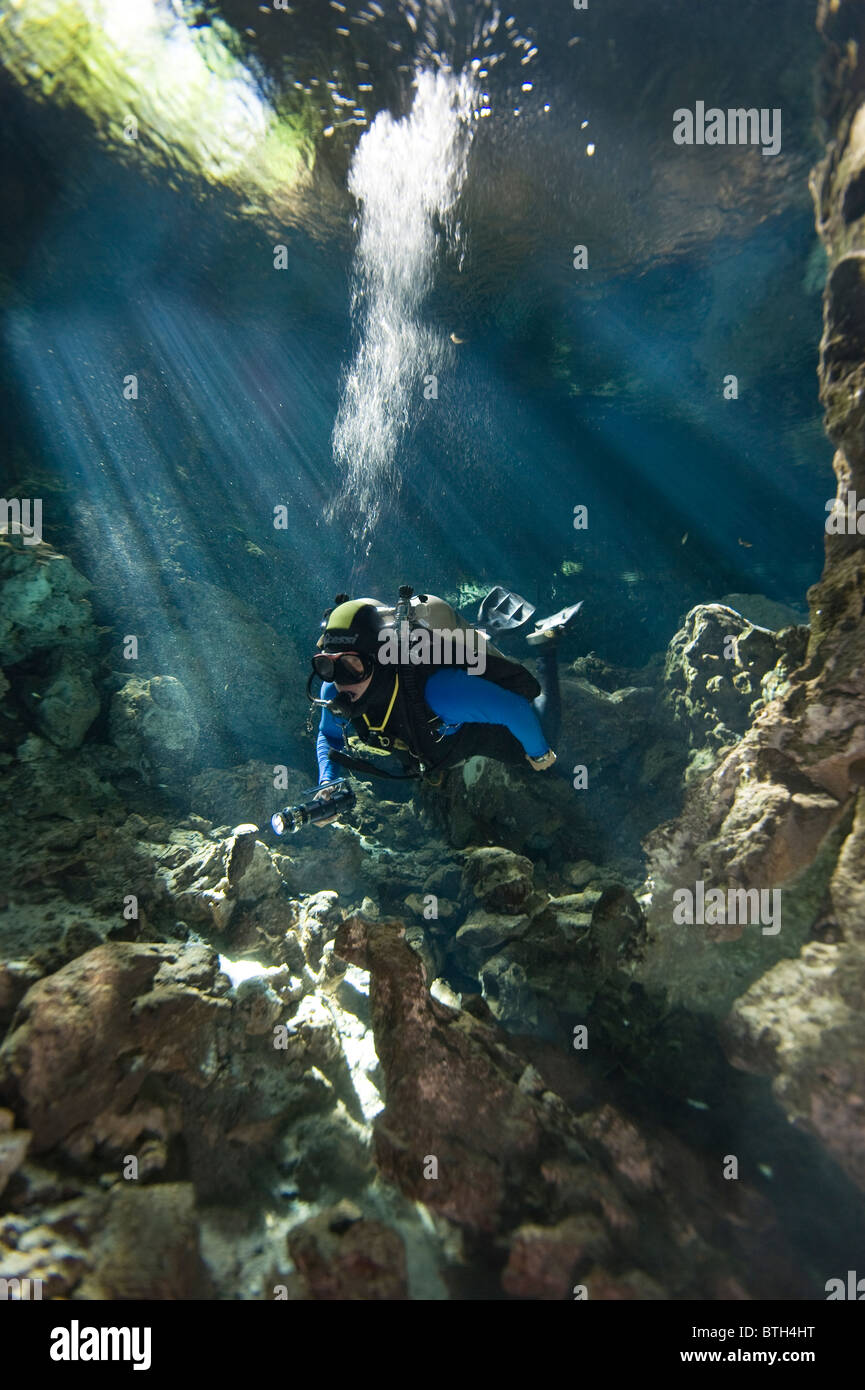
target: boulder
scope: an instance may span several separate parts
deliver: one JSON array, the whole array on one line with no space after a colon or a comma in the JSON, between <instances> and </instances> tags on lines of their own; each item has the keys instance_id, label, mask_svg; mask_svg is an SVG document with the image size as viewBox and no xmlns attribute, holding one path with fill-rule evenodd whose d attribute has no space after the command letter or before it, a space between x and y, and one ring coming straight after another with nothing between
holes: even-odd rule
<instances>
[{"instance_id":1,"label":"boulder","mask_svg":"<svg viewBox=\"0 0 865 1390\"><path fill-rule=\"evenodd\" d=\"M664 677L667 703L674 722L685 734L690 752L690 768L685 780L701 775L714 763L721 748L737 743L763 704L764 684L779 663L799 665L804 658L808 632L803 628L795 642L779 638L773 631L755 625L733 609L718 603L694 607L668 647ZM772 689L778 694L780 682L776 676Z\"/></svg>"},{"instance_id":2,"label":"boulder","mask_svg":"<svg viewBox=\"0 0 865 1390\"><path fill-rule=\"evenodd\" d=\"M76 570L70 560L44 541L32 547L24 544L21 535L0 534L0 663L7 667L45 651L67 648L92 655L98 641L88 596L93 585Z\"/></svg>"},{"instance_id":3,"label":"boulder","mask_svg":"<svg viewBox=\"0 0 865 1390\"><path fill-rule=\"evenodd\" d=\"M183 1301L209 1298L214 1295L201 1257L194 1189L190 1183L162 1183L154 1186L141 1187L118 1185L110 1193L104 1225L98 1236L92 1276L79 1291L79 1296L112 1300L154 1300Z\"/></svg>"},{"instance_id":4,"label":"boulder","mask_svg":"<svg viewBox=\"0 0 865 1390\"><path fill-rule=\"evenodd\" d=\"M150 1074L178 1073L197 1089L206 1085L216 1065L218 1027L227 1002L205 991L216 983L217 959L207 948L111 943L96 948L30 988L18 1008L9 1033L0 1049L0 1093L7 1095L33 1135L32 1153L41 1153L87 1129L99 1115L124 1113L132 1104Z\"/></svg>"},{"instance_id":5,"label":"boulder","mask_svg":"<svg viewBox=\"0 0 865 1390\"><path fill-rule=\"evenodd\" d=\"M474 896L488 913L519 914L533 890L533 865L531 860L501 847L469 849L464 856L463 873L463 891Z\"/></svg>"},{"instance_id":6,"label":"boulder","mask_svg":"<svg viewBox=\"0 0 865 1390\"><path fill-rule=\"evenodd\" d=\"M40 732L59 748L70 749L79 747L100 710L100 700L95 686L86 668L82 667L80 659L67 652L61 656L55 672L43 690L36 709L35 722Z\"/></svg>"},{"instance_id":7,"label":"boulder","mask_svg":"<svg viewBox=\"0 0 865 1390\"><path fill-rule=\"evenodd\" d=\"M172 676L154 676L150 678L129 677L112 698L109 717L110 737L128 765L147 773L153 768L162 780L174 780L189 767L197 750L200 729L191 698L181 682Z\"/></svg>"},{"instance_id":8,"label":"boulder","mask_svg":"<svg viewBox=\"0 0 865 1390\"><path fill-rule=\"evenodd\" d=\"M348 1201L343 1201L294 1228L288 1238L288 1248L295 1265L306 1285L308 1298L327 1301L402 1301L408 1298L406 1254L402 1239L397 1232L378 1221L363 1218L358 1208Z\"/></svg>"},{"instance_id":9,"label":"boulder","mask_svg":"<svg viewBox=\"0 0 865 1390\"><path fill-rule=\"evenodd\" d=\"M737 1000L721 1034L729 1060L744 1070L772 1076L773 1091L792 1122L816 1135L853 1181L865 1190L865 950L814 941L803 949L798 959L782 961L758 980Z\"/></svg>"},{"instance_id":10,"label":"boulder","mask_svg":"<svg viewBox=\"0 0 865 1390\"><path fill-rule=\"evenodd\" d=\"M573 1285L594 1276L597 1297L621 1298L642 1287L660 1298L713 1298L737 1283L747 1297L801 1297L808 1281L796 1268L771 1207L744 1182L724 1183L718 1170L660 1128L632 1117L610 1103L592 1105L559 1050L508 1039L477 1010L470 1012L440 1003L429 994L420 962L402 939L401 923L350 918L341 923L335 949L356 967L370 971L370 1013L384 1081L385 1107L373 1122L374 1145L379 1174L461 1232L466 1267L450 1273L454 1288L477 1292L478 1270L495 1296L489 1251L497 1251L498 1291L523 1299L573 1299ZM599 1271L607 1267L629 1271L621 1284L605 1288ZM549 1084L556 1073L580 1107L580 1113Z\"/></svg>"}]
</instances>

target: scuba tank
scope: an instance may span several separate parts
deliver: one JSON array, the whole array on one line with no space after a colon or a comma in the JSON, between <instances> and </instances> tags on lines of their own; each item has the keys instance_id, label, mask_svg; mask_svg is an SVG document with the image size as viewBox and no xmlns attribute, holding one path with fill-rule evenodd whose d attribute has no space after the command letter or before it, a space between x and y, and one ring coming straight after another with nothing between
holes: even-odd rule
<instances>
[{"instance_id":1,"label":"scuba tank","mask_svg":"<svg viewBox=\"0 0 865 1390\"><path fill-rule=\"evenodd\" d=\"M408 622L409 633L423 627L432 632L473 632L477 634L474 650L485 659L483 669L478 676L532 701L540 692L540 686L533 674L519 662L505 655L491 642L483 629L465 619L449 604L439 597L425 593L418 595L406 584L400 587L398 602L393 609L385 609L382 613L386 626L393 628L398 640L402 631L401 623ZM450 663L432 663L430 673ZM454 666L463 667L465 663L455 662Z\"/></svg>"}]
</instances>

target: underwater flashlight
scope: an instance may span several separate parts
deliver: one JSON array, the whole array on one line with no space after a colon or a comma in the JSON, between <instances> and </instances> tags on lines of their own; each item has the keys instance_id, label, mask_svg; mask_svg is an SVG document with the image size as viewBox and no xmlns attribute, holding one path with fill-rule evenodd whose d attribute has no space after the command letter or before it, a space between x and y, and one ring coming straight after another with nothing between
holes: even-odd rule
<instances>
[{"instance_id":1,"label":"underwater flashlight","mask_svg":"<svg viewBox=\"0 0 865 1390\"><path fill-rule=\"evenodd\" d=\"M333 815L349 809L355 804L356 796L348 780L342 780L329 785L330 794L326 797L317 798L316 794L321 788L310 789L307 799L296 805L287 807L275 813L270 820L273 832L282 837L286 832L295 833L305 825L329 818Z\"/></svg>"}]
</instances>

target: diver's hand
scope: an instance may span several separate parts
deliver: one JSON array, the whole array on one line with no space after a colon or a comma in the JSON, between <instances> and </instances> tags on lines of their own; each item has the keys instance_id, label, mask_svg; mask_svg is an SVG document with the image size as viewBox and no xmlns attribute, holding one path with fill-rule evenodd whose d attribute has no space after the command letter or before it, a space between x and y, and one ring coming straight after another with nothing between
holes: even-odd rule
<instances>
[{"instance_id":1,"label":"diver's hand","mask_svg":"<svg viewBox=\"0 0 865 1390\"><path fill-rule=\"evenodd\" d=\"M553 765L556 761L556 754L551 748L539 758L534 758L527 756L527 760L535 770L544 770Z\"/></svg>"},{"instance_id":2,"label":"diver's hand","mask_svg":"<svg viewBox=\"0 0 865 1390\"><path fill-rule=\"evenodd\" d=\"M327 800L332 796L333 792L334 784L324 784L316 793L313 800ZM321 827L332 823L338 820L338 815L335 814L327 818L315 822L316 826Z\"/></svg>"}]
</instances>

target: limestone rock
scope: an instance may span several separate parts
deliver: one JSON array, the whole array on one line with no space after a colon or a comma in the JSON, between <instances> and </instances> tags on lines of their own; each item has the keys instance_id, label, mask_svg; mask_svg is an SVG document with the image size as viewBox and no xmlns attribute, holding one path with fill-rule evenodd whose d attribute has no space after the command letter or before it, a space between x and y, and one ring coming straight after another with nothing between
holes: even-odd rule
<instances>
[{"instance_id":1,"label":"limestone rock","mask_svg":"<svg viewBox=\"0 0 865 1390\"><path fill-rule=\"evenodd\" d=\"M98 947L31 987L19 1006L11 1030L0 1049L0 1092L11 1096L33 1134L33 1153L44 1152L106 1112L121 1113L131 1104L150 1073L178 1072L199 1088L215 1065L217 1019L225 1003L200 991L200 984L212 984L216 974L216 958L204 948L115 944Z\"/></svg>"},{"instance_id":2,"label":"limestone rock","mask_svg":"<svg viewBox=\"0 0 865 1390\"><path fill-rule=\"evenodd\" d=\"M362 1218L360 1211L346 1200L292 1229L288 1239L291 1256L308 1289L308 1297L318 1300L370 1301L389 1300L400 1301L408 1298L408 1289L405 1248L399 1234L380 1222Z\"/></svg>"},{"instance_id":3,"label":"limestone rock","mask_svg":"<svg viewBox=\"0 0 865 1390\"><path fill-rule=\"evenodd\" d=\"M562 1300L571 1297L571 1275L573 1270L585 1264L587 1258L601 1258L609 1253L609 1241L604 1223L597 1216L587 1215L568 1217L551 1227L528 1225L519 1228L512 1237L508 1262L502 1277L502 1287L507 1294L521 1298Z\"/></svg>"},{"instance_id":4,"label":"limestone rock","mask_svg":"<svg viewBox=\"0 0 865 1390\"><path fill-rule=\"evenodd\" d=\"M675 723L685 732L691 752L692 775L701 774L711 766L721 748L737 743L763 702L763 683L781 660L790 656L786 638L781 642L771 630L756 626L731 608L719 604L699 605L688 613L683 627L673 638L668 649L665 671L666 698ZM796 652L800 664L806 651L804 639Z\"/></svg>"},{"instance_id":5,"label":"limestone rock","mask_svg":"<svg viewBox=\"0 0 865 1390\"><path fill-rule=\"evenodd\" d=\"M1 1195L11 1176L20 1166L26 1157L32 1136L30 1132L25 1130L15 1130L14 1125L14 1117L11 1111L0 1108L0 1193Z\"/></svg>"},{"instance_id":6,"label":"limestone rock","mask_svg":"<svg viewBox=\"0 0 865 1390\"><path fill-rule=\"evenodd\" d=\"M119 1185L110 1194L105 1226L99 1237L92 1284L85 1292L105 1299L177 1301L206 1298L213 1295L200 1254L194 1189L190 1183L165 1183L141 1188Z\"/></svg>"},{"instance_id":7,"label":"limestone rock","mask_svg":"<svg viewBox=\"0 0 865 1390\"><path fill-rule=\"evenodd\" d=\"M129 677L112 699L109 720L111 738L130 766L138 768L150 765L157 769L163 780L176 778L191 762L198 745L200 731L191 698L179 680L172 676L154 676L150 678Z\"/></svg>"},{"instance_id":8,"label":"limestone rock","mask_svg":"<svg viewBox=\"0 0 865 1390\"><path fill-rule=\"evenodd\" d=\"M79 747L100 709L99 696L86 668L82 668L80 659L64 652L55 673L42 693L36 712L36 727L58 747L66 749Z\"/></svg>"},{"instance_id":9,"label":"limestone rock","mask_svg":"<svg viewBox=\"0 0 865 1390\"><path fill-rule=\"evenodd\" d=\"M572 1287L606 1264L628 1270L627 1286L674 1298L713 1297L719 1281L738 1282L748 1296L801 1297L804 1281L794 1268L770 1207L744 1183L721 1184L682 1143L607 1103L577 1112L549 1086L551 1071L560 1070L566 1093L574 1084L558 1049L533 1048L531 1058L476 1014L442 1005L429 995L420 963L403 942L398 922L371 923L357 917L342 922L335 949L354 965L370 971L370 1012L383 1075L386 1106L374 1121L375 1154L380 1174L463 1232L467 1250L494 1242L506 1257L500 1287L515 1297L570 1300ZM604 1291L598 1273L595 1297L628 1297L619 1287Z\"/></svg>"},{"instance_id":10,"label":"limestone rock","mask_svg":"<svg viewBox=\"0 0 865 1390\"><path fill-rule=\"evenodd\" d=\"M507 940L523 935L528 929L532 919L528 914L522 914L518 916L492 913L481 910L470 913L455 935L455 946L472 956L489 952Z\"/></svg>"},{"instance_id":11,"label":"limestone rock","mask_svg":"<svg viewBox=\"0 0 865 1390\"><path fill-rule=\"evenodd\" d=\"M737 1067L773 1076L773 1089L791 1120L818 1136L856 1184L865 1190L865 1020L865 951L861 948L815 942L805 947L798 959L782 961L756 982L736 1003L722 1033L728 1057Z\"/></svg>"},{"instance_id":12,"label":"limestone rock","mask_svg":"<svg viewBox=\"0 0 865 1390\"><path fill-rule=\"evenodd\" d=\"M514 960L510 952L501 952L484 961L479 970L479 975L484 997L494 1018L506 1028L528 1032L542 1030L542 1020L549 1026L552 1022L552 1013L543 1014L538 991L534 980L530 981L526 970L519 960Z\"/></svg>"},{"instance_id":13,"label":"limestone rock","mask_svg":"<svg viewBox=\"0 0 865 1390\"><path fill-rule=\"evenodd\" d=\"M468 850L464 859L463 878L464 890L472 893L489 913L519 913L533 889L533 866L531 860L503 848L495 847Z\"/></svg>"},{"instance_id":14,"label":"limestone rock","mask_svg":"<svg viewBox=\"0 0 865 1390\"><path fill-rule=\"evenodd\" d=\"M229 768L207 768L196 773L191 782L191 802L216 825L234 825L243 821L250 821L260 826L265 835L273 814L287 805L297 803L309 786L309 776L289 768L279 787L274 785L277 774L274 764L257 759ZM289 845L291 837L287 837L285 844Z\"/></svg>"},{"instance_id":15,"label":"limestone rock","mask_svg":"<svg viewBox=\"0 0 865 1390\"><path fill-rule=\"evenodd\" d=\"M463 848L487 842L514 852L550 847L563 840L572 829L575 816L574 800L563 780L532 772L526 763L526 771L487 758L475 757L447 774L442 789L433 793L435 804L434 815L446 821L448 842L451 847Z\"/></svg>"},{"instance_id":16,"label":"limestone rock","mask_svg":"<svg viewBox=\"0 0 865 1390\"><path fill-rule=\"evenodd\" d=\"M0 535L0 663L9 666L42 651L65 647L92 652L97 641L88 595L93 585L74 568L68 557L57 553L49 544L42 542L35 546L24 545L18 536Z\"/></svg>"}]
</instances>

